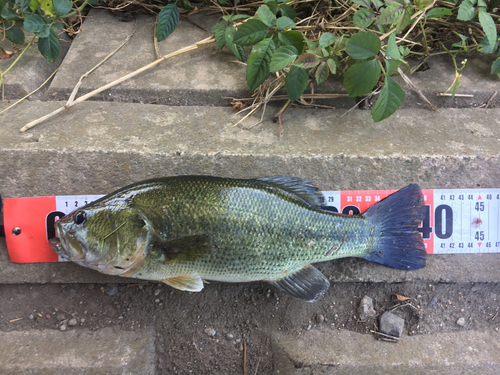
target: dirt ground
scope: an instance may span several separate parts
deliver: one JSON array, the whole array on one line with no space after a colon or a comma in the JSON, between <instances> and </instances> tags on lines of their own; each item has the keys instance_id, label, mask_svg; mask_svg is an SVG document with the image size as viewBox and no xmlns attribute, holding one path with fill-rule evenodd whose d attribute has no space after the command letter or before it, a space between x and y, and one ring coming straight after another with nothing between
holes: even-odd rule
<instances>
[{"instance_id":1,"label":"dirt ground","mask_svg":"<svg viewBox=\"0 0 500 375\"><path fill-rule=\"evenodd\" d=\"M243 358L246 351L246 374L271 374L273 370L273 358L270 335L278 330L293 338L320 325L326 325L335 330L343 328L368 334L375 328L375 318L363 322L359 320L357 308L362 297L366 295L372 297L378 315L387 310L395 308L394 312L405 319L405 331L408 335L434 333L473 329L478 330L500 329L500 283L466 284L438 284L410 283L388 284L358 283L336 283L317 303L307 303L277 292L264 283L236 284L211 283L200 293L181 292L162 284L152 283L132 283L128 284L60 284L38 285L0 285L0 331L39 329L62 329L71 330L84 328L95 330L104 327L116 327L123 330L139 330L154 326L156 336L157 366L159 373L180 374L230 374L243 373ZM396 294L412 298L403 302L397 300ZM465 326L459 326L456 322L461 317L465 318Z\"/></svg>"}]
</instances>

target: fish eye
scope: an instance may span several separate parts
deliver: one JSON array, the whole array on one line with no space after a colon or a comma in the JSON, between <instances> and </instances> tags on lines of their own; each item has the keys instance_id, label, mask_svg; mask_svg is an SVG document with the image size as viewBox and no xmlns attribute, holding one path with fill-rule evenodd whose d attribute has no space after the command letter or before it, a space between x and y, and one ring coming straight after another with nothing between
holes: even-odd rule
<instances>
[{"instance_id":1,"label":"fish eye","mask_svg":"<svg viewBox=\"0 0 500 375\"><path fill-rule=\"evenodd\" d=\"M86 212L84 211L78 211L74 216L74 223L78 225L83 224L86 220Z\"/></svg>"}]
</instances>

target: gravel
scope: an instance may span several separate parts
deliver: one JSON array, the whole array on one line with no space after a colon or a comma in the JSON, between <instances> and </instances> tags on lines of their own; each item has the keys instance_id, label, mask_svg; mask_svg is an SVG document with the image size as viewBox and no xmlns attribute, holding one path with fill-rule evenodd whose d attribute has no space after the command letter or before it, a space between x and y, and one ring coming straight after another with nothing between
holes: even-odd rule
<instances>
[{"instance_id":1,"label":"gravel","mask_svg":"<svg viewBox=\"0 0 500 375\"><path fill-rule=\"evenodd\" d=\"M368 296L364 296L362 299L358 308L358 312L360 320L365 320L369 318L372 318L376 316L376 311L374 310L373 303L373 299Z\"/></svg>"},{"instance_id":2,"label":"gravel","mask_svg":"<svg viewBox=\"0 0 500 375\"><path fill-rule=\"evenodd\" d=\"M388 311L381 315L379 322L380 332L392 336L397 337L401 337L405 321L398 316Z\"/></svg>"}]
</instances>

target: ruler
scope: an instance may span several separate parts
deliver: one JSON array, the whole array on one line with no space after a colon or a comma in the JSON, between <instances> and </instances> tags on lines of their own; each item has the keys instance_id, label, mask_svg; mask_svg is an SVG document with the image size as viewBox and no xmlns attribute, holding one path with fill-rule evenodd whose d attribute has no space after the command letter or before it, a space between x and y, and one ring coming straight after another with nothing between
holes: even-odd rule
<instances>
[{"instance_id":1,"label":"ruler","mask_svg":"<svg viewBox=\"0 0 500 375\"><path fill-rule=\"evenodd\" d=\"M426 215L419 228L428 254L500 253L500 189L424 189L423 193L426 210ZM4 229L10 260L17 263L50 262L64 261L48 246L48 240L55 236L54 222L61 217L103 196L101 195L79 195L4 199ZM359 214L397 190L361 190L359 191L324 191L324 201L333 211L344 214Z\"/></svg>"}]
</instances>

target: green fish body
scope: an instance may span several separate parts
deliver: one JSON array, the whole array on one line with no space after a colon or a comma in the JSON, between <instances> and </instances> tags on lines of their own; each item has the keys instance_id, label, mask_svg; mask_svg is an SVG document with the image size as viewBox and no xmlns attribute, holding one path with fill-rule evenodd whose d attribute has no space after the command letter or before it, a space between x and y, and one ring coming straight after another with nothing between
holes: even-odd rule
<instances>
[{"instance_id":1,"label":"green fish body","mask_svg":"<svg viewBox=\"0 0 500 375\"><path fill-rule=\"evenodd\" d=\"M425 251L418 227L423 217L423 200L418 185L410 185L373 206L363 215L349 216L332 213L322 205L323 196L313 184L304 180L288 177L274 177L246 180L199 176L182 176L150 180L125 187L61 218L56 224L58 237L50 241L53 248L62 256L82 265L109 274L164 282L180 290L199 291L203 288L203 280L230 282L269 281L291 295L310 301L318 299L328 288L330 282L310 264L345 257L359 257L397 268L410 270L425 267Z\"/></svg>"}]
</instances>

